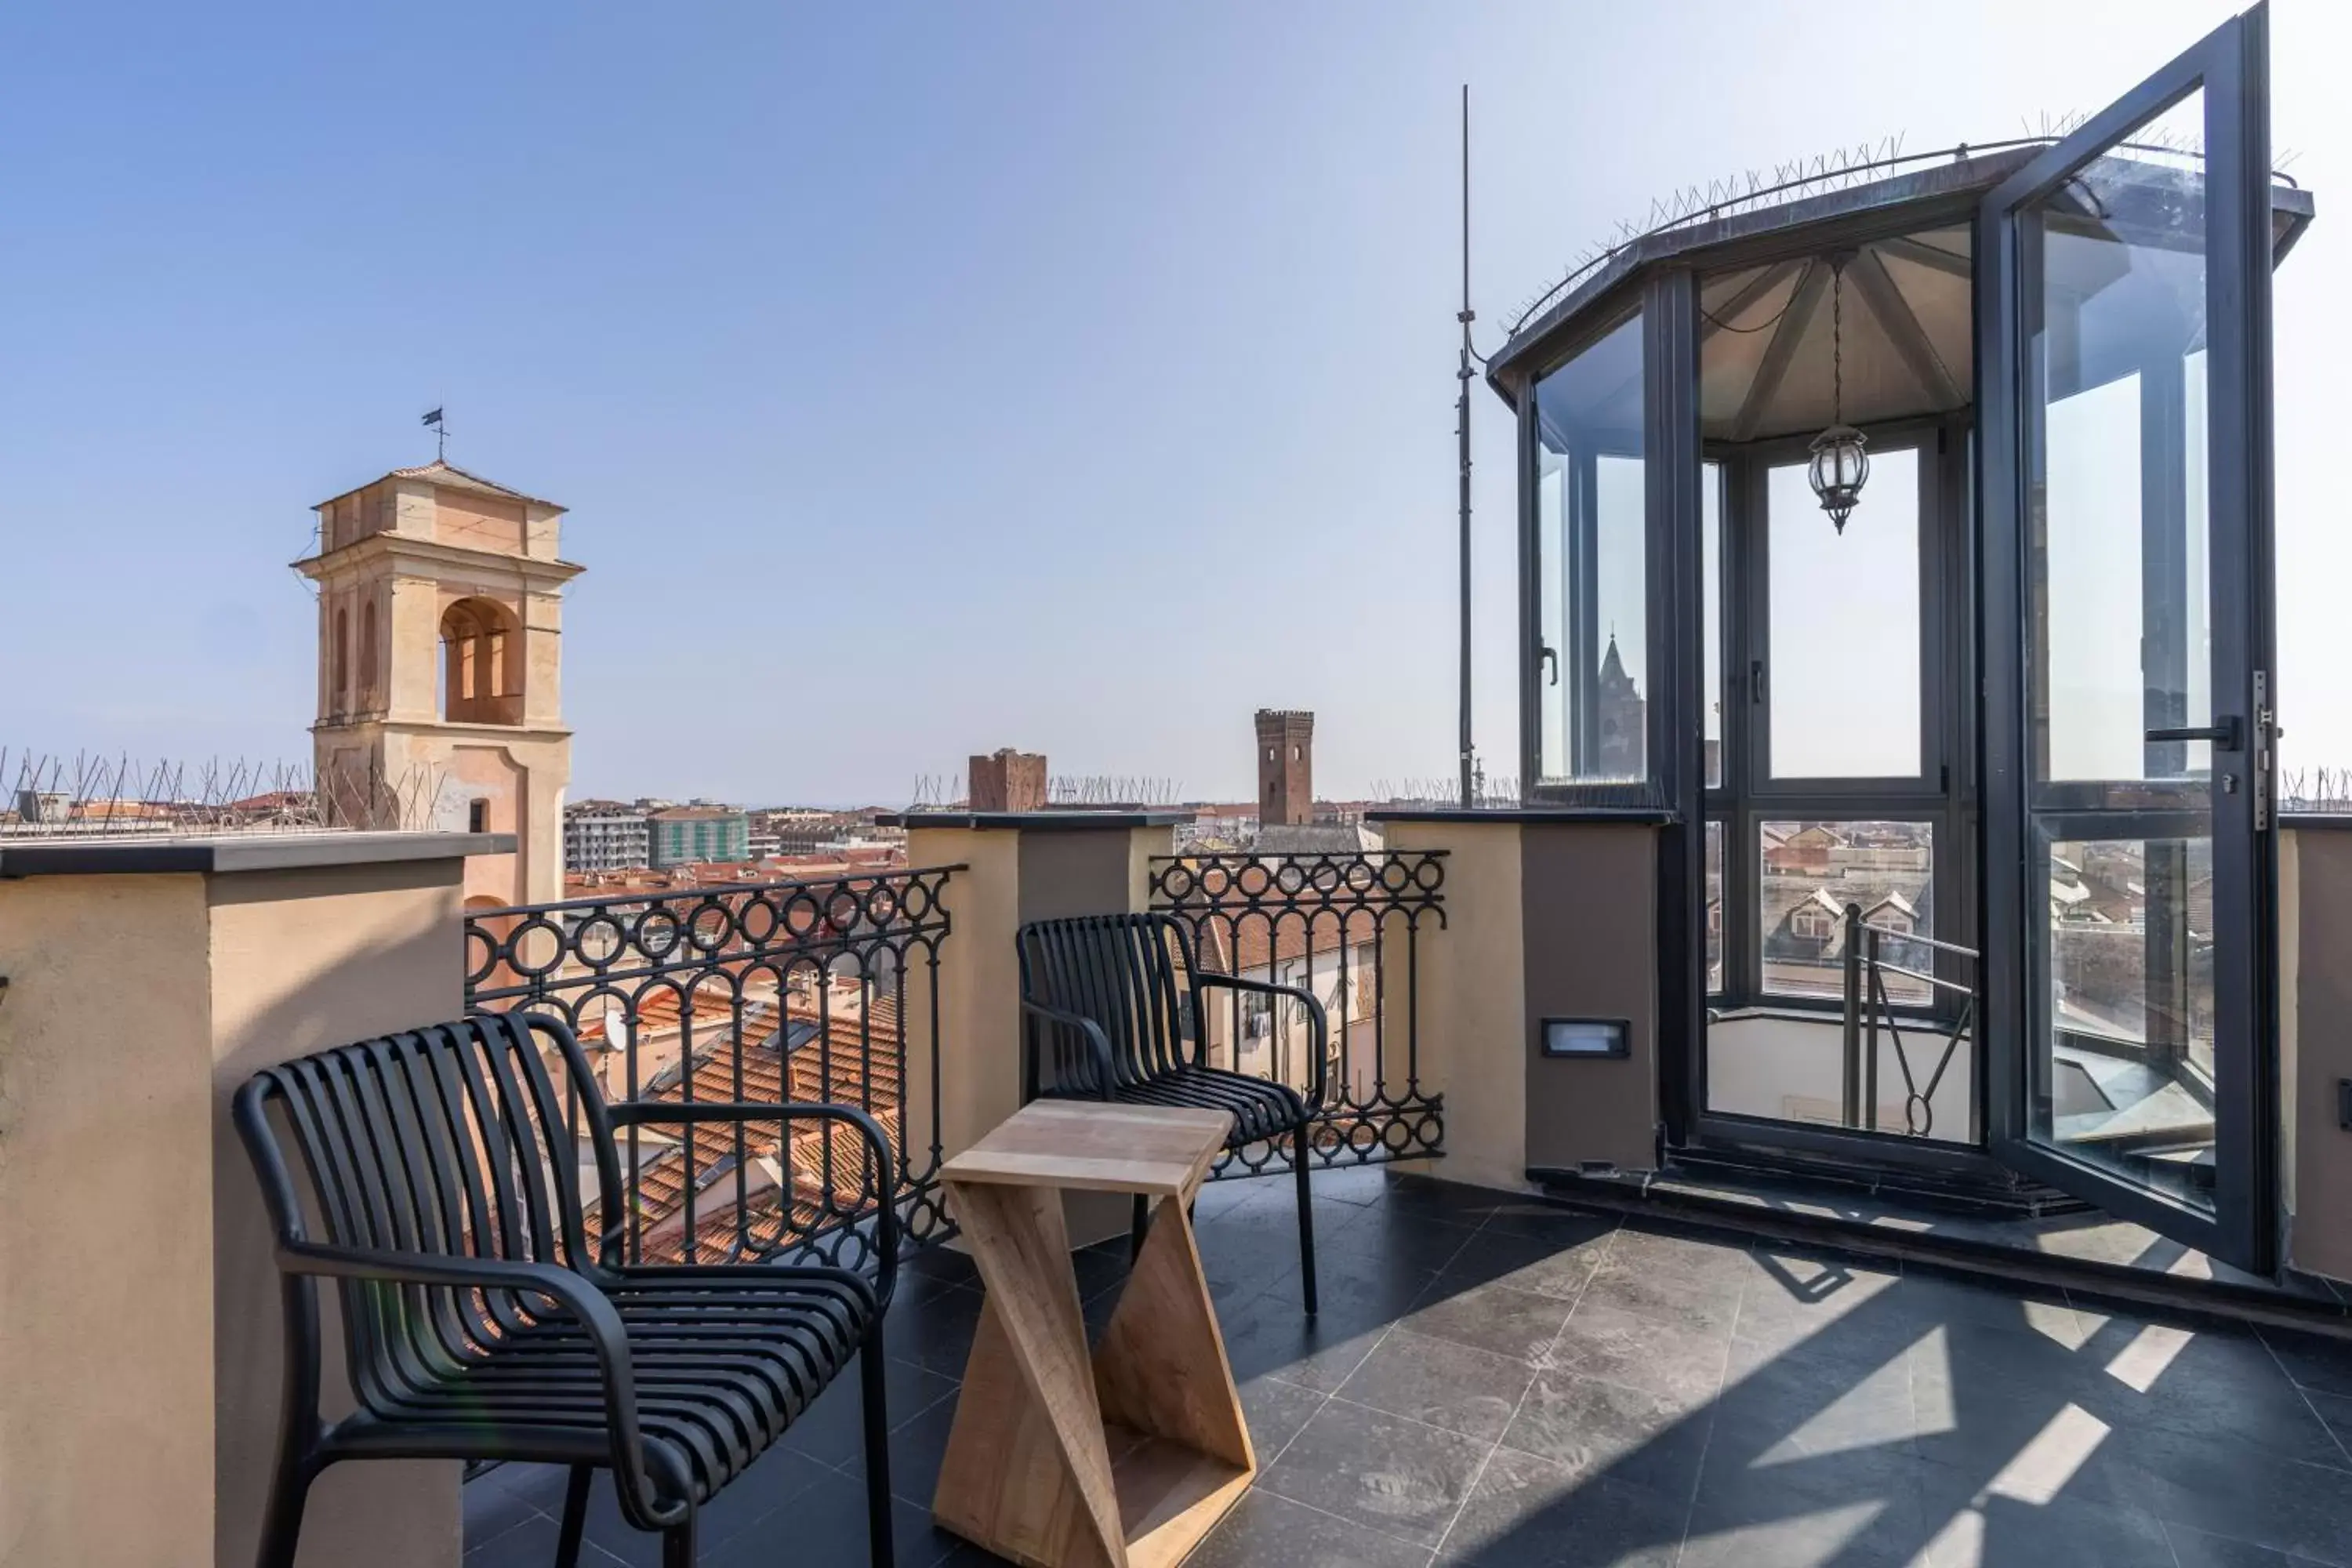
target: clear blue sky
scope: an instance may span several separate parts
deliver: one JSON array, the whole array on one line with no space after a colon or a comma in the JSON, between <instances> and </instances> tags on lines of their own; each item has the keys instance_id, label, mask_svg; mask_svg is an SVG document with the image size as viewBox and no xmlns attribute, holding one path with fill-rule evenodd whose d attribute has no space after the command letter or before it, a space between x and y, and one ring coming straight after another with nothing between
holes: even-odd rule
<instances>
[{"instance_id":1,"label":"clear blue sky","mask_svg":"<svg viewBox=\"0 0 2352 1568\"><path fill-rule=\"evenodd\" d=\"M447 405L454 461L569 505L566 712L578 731L575 792L887 801L1000 743L1047 751L1055 771L1167 776L1192 795L1246 792L1253 708L1316 709L1322 793L1449 773L1454 742L1452 395L1456 87L1474 85L1480 342L1574 253L1678 184L1898 132L1920 150L2102 104L2226 13L2222 4L1898 5L1832 15L1815 5L1236 4L1191 5L14 5L0 15L0 744L303 758L312 702L312 605L285 563L306 551L312 502L432 452L417 414ZM2322 207L2279 287L2284 707L2290 761L2352 763L2339 605L2352 559L2336 466L2352 345L2339 281L2352 255L2352 131L2335 0L2281 0L2274 137ZM1507 773L1516 736L1508 420L1479 390L1479 742Z\"/></svg>"}]
</instances>

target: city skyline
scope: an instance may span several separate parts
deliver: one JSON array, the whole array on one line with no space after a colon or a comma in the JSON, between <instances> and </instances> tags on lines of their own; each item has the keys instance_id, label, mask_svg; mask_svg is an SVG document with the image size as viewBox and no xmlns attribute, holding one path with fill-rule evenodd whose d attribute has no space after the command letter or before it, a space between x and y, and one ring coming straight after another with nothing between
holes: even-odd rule
<instances>
[{"instance_id":1,"label":"city skyline","mask_svg":"<svg viewBox=\"0 0 2352 1568\"><path fill-rule=\"evenodd\" d=\"M156 755L299 754L314 611L283 565L306 551L310 504L433 449L417 415L446 406L453 461L574 507L568 715L579 736L574 793L887 803L970 751L1010 742L1213 800L1248 792L1234 714L1273 703L1322 713L1326 794L1453 773L1454 94L1471 81L1478 345L1491 352L1512 309L1653 200L1768 146L1794 157L1900 132L1912 149L2000 134L2102 101L2231 7L2179 3L2121 40L2093 14L2028 8L1957 39L1893 22L1843 39L1838 95L1786 90L1819 54L1804 25L1711 27L1722 6L1591 33L1565 9L1206 11L1173 21L1068 6L988 18L889 8L814 20L754 12L662 36L555 11L194 19L151 6L129 27L64 13L1 26L0 126L27 150L14 214L36 240L0 251L0 282L23 301L0 416L17 608L0 633L15 744ZM2331 609L2352 551L2333 523L2329 375L2351 331L2318 299L2347 242L2324 213L2278 280L2280 689L2286 770L2352 763L2352 704L2330 700ZM1477 740L1489 774L1517 772L1514 521L1508 411L1475 387ZM2347 184L2344 112L2322 76L2337 17L2289 0L2276 13L2275 143L2322 200ZM1703 119L1644 116L1639 141L1612 133L1634 107L1623 89L1561 91L1558 60L1596 83L1632 82L1670 44L1721 81ZM475 64L464 80L435 68L456 47ZM402 116L350 110L399 92ZM1266 582L1304 607L1268 615ZM2042 48L1998 43L2029 22Z\"/></svg>"}]
</instances>

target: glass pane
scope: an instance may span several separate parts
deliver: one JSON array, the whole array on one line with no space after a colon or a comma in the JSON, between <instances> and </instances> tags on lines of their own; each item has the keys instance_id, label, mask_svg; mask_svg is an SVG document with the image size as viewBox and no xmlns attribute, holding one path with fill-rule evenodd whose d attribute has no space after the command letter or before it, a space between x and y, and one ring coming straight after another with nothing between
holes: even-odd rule
<instances>
[{"instance_id":1,"label":"glass pane","mask_svg":"<svg viewBox=\"0 0 2352 1568\"><path fill-rule=\"evenodd\" d=\"M1722 691L1723 667L1721 499L1723 479L1720 464L1703 464L1702 495L1703 500L1702 528L1704 710L1703 778L1706 788L1721 787L1724 721Z\"/></svg>"},{"instance_id":2,"label":"glass pane","mask_svg":"<svg viewBox=\"0 0 2352 1568\"><path fill-rule=\"evenodd\" d=\"M2030 245L2039 246L2040 279L2027 280L2037 308L2029 361L2036 375L2029 509L2032 755L2038 781L2124 784L2207 779L2212 767L2209 742L2148 742L2146 731L2211 723L2205 326L2206 265L2200 172L2193 161L2160 152L2126 151L2095 161L2024 216ZM2166 119L2200 124L2202 97L2193 97Z\"/></svg>"},{"instance_id":3,"label":"glass pane","mask_svg":"<svg viewBox=\"0 0 2352 1568\"><path fill-rule=\"evenodd\" d=\"M1933 953L1902 940L1907 936L1933 937L1933 825L1923 821L1766 820L1759 827L1759 921L1764 991L1775 994L1843 999L1846 908L1858 906L1864 922L1879 931L1884 962L1924 973L1933 971ZM1929 987L1898 974L1885 976L1889 1002L1916 1005L1928 1001Z\"/></svg>"},{"instance_id":4,"label":"glass pane","mask_svg":"<svg viewBox=\"0 0 2352 1568\"><path fill-rule=\"evenodd\" d=\"M1920 707L1919 455L1915 448L1874 453L1864 494L1841 534L1820 507L1802 463L1774 467L1768 480L1769 628L1767 674L1772 776L1781 779L1916 778L1922 773Z\"/></svg>"},{"instance_id":5,"label":"glass pane","mask_svg":"<svg viewBox=\"0 0 2352 1568\"><path fill-rule=\"evenodd\" d=\"M1709 821L1705 825L1704 846L1704 890L1706 991L1711 994L1721 993L1725 988L1723 961L1724 931L1724 822Z\"/></svg>"},{"instance_id":6,"label":"glass pane","mask_svg":"<svg viewBox=\"0 0 2352 1568\"><path fill-rule=\"evenodd\" d=\"M1646 501L1643 463L1641 319L1637 314L1536 384L1537 453L1540 772L1544 783L1637 782L1646 779Z\"/></svg>"},{"instance_id":7,"label":"glass pane","mask_svg":"<svg viewBox=\"0 0 2352 1568\"><path fill-rule=\"evenodd\" d=\"M2046 853L2033 889L2035 1014L2028 1075L2030 1134L2040 1142L2206 1210L2214 1206L2214 924L2210 742L2149 739L2151 731L2210 725L2213 686L2203 174L2198 160L2156 146L2177 139L2146 128L2021 215L2028 262L2028 647L2035 838ZM2201 94L2168 112L2167 131L2201 125Z\"/></svg>"},{"instance_id":8,"label":"glass pane","mask_svg":"<svg viewBox=\"0 0 2352 1568\"><path fill-rule=\"evenodd\" d=\"M2212 874L2209 838L2063 840L2050 844L2043 883L2049 904L2046 1005L2051 1024L2030 1102L2035 1136L2088 1162L2121 1171L2200 1206L2211 1207L2214 1029Z\"/></svg>"}]
</instances>

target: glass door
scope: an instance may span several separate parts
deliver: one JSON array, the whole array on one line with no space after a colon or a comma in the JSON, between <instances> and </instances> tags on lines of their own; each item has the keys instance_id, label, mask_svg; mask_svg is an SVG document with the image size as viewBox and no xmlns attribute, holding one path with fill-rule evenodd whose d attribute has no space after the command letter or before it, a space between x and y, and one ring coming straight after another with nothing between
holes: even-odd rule
<instances>
[{"instance_id":1,"label":"glass door","mask_svg":"<svg viewBox=\"0 0 2352 1568\"><path fill-rule=\"evenodd\" d=\"M1978 236L1985 614L1987 980L1992 1152L2011 1166L2242 1268L2267 1269L2273 1238L2275 1080L2258 976L2268 972L2261 910L2269 908L2268 362L2270 226L2263 15L2259 9L2231 22L1989 195Z\"/></svg>"}]
</instances>

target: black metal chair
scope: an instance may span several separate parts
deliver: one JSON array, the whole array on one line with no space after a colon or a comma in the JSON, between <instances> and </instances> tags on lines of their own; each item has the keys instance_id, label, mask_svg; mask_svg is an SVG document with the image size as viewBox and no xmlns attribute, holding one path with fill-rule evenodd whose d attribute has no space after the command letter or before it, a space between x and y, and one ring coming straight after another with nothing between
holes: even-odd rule
<instances>
[{"instance_id":1,"label":"black metal chair","mask_svg":"<svg viewBox=\"0 0 2352 1568\"><path fill-rule=\"evenodd\" d=\"M1192 934L1182 921L1166 914L1142 913L1052 920L1024 924L1017 933L1025 1030L1024 1096L1225 1110L1235 1117L1227 1149L1289 1139L1297 1187L1305 1310L1311 1317L1318 1310L1311 1195L1312 1122L1327 1089L1328 1026L1324 1008L1307 990L1202 970ZM1310 1032L1310 1091L1303 1097L1292 1087L1209 1066L1202 990L1220 988L1293 1000L1304 1008ZM1150 1206L1139 1197L1135 1205L1133 1245L1139 1250ZM1194 1035L1188 1056L1182 1035L1188 1010Z\"/></svg>"},{"instance_id":2,"label":"black metal chair","mask_svg":"<svg viewBox=\"0 0 2352 1568\"><path fill-rule=\"evenodd\" d=\"M861 1363L872 1562L892 1561L881 1323L894 1285L898 1241L892 1154L881 1128L861 1110L835 1105L606 1101L573 1035L554 1019L488 1015L321 1052L262 1071L239 1089L233 1110L276 1226L288 1350L280 1445L257 1560L262 1568L292 1568L308 1489L325 1466L344 1459L421 1458L546 1461L572 1467L557 1552L558 1568L572 1568L579 1553L592 1471L609 1466L628 1523L662 1535L664 1568L694 1563L698 1510L774 1444L855 1356ZM625 1212L614 1129L645 1124L779 1122L816 1118L845 1122L866 1143L879 1207L869 1230L879 1274L800 1265L626 1266L618 1261ZM331 1424L320 1417L318 1278L338 1281L355 1411ZM593 1252L584 1232L578 1156L561 1093L539 1046L553 1045L578 1097L579 1127L592 1144L602 1220ZM314 1240L277 1127L289 1127L324 1237Z\"/></svg>"}]
</instances>

